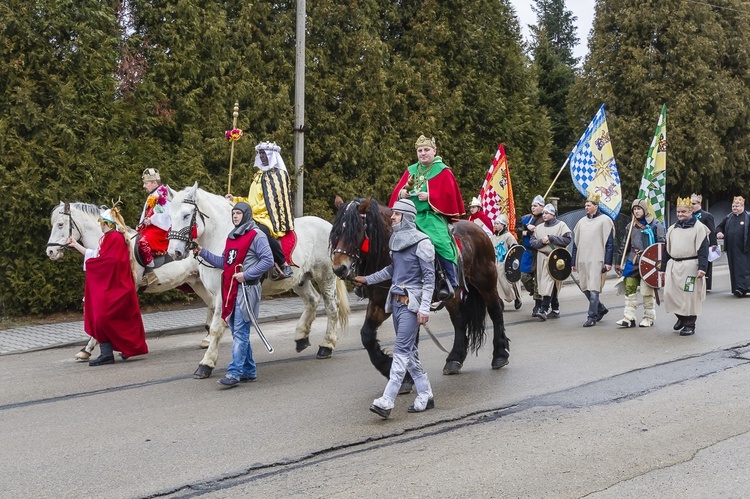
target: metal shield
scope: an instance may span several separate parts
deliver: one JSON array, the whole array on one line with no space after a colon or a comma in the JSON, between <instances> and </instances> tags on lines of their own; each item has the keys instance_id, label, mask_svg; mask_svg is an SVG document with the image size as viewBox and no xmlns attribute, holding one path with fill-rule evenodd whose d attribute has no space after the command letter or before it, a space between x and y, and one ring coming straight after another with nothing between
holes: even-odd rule
<instances>
[{"instance_id":1,"label":"metal shield","mask_svg":"<svg viewBox=\"0 0 750 499\"><path fill-rule=\"evenodd\" d=\"M555 248L549 255L547 263L548 270L551 276L557 281L563 281L569 277L572 271L572 255L564 248Z\"/></svg>"},{"instance_id":2,"label":"metal shield","mask_svg":"<svg viewBox=\"0 0 750 499\"><path fill-rule=\"evenodd\" d=\"M643 281L652 288L659 289L664 286L664 279L659 277L659 272L666 270L662 266L662 259L665 252L665 243L656 243L649 246L641 253L638 266L639 272Z\"/></svg>"},{"instance_id":3,"label":"metal shield","mask_svg":"<svg viewBox=\"0 0 750 499\"><path fill-rule=\"evenodd\" d=\"M505 258L504 265L505 274L508 281L512 283L520 281L521 276L520 266L521 264L521 259L526 249L521 244L515 244L508 251Z\"/></svg>"}]
</instances>

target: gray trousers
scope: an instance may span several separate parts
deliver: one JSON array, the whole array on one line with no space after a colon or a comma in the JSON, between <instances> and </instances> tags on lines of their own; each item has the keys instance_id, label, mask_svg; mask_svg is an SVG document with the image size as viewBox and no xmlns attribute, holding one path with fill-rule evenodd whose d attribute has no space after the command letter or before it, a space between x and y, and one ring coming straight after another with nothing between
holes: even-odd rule
<instances>
[{"instance_id":1,"label":"gray trousers","mask_svg":"<svg viewBox=\"0 0 750 499\"><path fill-rule=\"evenodd\" d=\"M396 340L393 350L393 362L391 367L389 380L383 394L383 398L387 399L390 406L384 408L392 408L394 402L407 371L412 375L419 396L425 396L430 399L433 395L427 375L421 365L418 354L418 350L416 342L419 330L417 315L409 310L407 306L392 298L394 328L396 332Z\"/></svg>"},{"instance_id":2,"label":"gray trousers","mask_svg":"<svg viewBox=\"0 0 750 499\"><path fill-rule=\"evenodd\" d=\"M589 300L588 319L593 319L591 320L597 321L600 314L604 312L607 308L601 303L599 297L600 293L597 291L590 291L588 290L583 292Z\"/></svg>"}]
</instances>

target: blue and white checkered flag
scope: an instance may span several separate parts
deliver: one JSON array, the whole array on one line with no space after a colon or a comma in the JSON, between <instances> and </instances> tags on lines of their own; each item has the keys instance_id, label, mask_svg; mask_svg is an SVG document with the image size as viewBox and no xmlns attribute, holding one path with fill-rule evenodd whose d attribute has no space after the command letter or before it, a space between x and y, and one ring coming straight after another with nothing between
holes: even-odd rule
<instances>
[{"instance_id":1,"label":"blue and white checkered flag","mask_svg":"<svg viewBox=\"0 0 750 499\"><path fill-rule=\"evenodd\" d=\"M602 211L614 220L619 214L622 202L620 180L607 126L603 103L599 110L568 157L571 176L574 184L578 191L586 198L593 196L599 196L599 206Z\"/></svg>"}]
</instances>

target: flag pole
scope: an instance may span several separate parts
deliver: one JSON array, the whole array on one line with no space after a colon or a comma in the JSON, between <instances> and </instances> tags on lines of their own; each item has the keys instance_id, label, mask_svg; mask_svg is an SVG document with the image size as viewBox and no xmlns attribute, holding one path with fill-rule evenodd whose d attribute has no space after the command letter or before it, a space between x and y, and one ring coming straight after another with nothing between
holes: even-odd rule
<instances>
[{"instance_id":1,"label":"flag pole","mask_svg":"<svg viewBox=\"0 0 750 499\"><path fill-rule=\"evenodd\" d=\"M558 172L556 176L547 190L544 196L542 197L546 199L552 188L562 172L565 168L567 165L569 161L569 157L568 157Z\"/></svg>"},{"instance_id":2,"label":"flag pole","mask_svg":"<svg viewBox=\"0 0 750 499\"><path fill-rule=\"evenodd\" d=\"M228 178L228 182L227 193L231 195L231 188L232 172L233 160L235 141L233 139L230 146L230 158ZM233 119L232 130L237 129L237 122L238 116L239 106L238 102L235 102L233 110Z\"/></svg>"}]
</instances>

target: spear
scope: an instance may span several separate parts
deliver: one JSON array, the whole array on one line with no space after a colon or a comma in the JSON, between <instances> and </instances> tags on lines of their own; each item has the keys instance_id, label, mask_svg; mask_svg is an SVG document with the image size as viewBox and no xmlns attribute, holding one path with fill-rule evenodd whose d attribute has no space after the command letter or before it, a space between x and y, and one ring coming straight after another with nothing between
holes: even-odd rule
<instances>
[{"instance_id":1,"label":"spear","mask_svg":"<svg viewBox=\"0 0 750 499\"><path fill-rule=\"evenodd\" d=\"M235 102L233 110L233 117L232 130L227 132L227 139L231 141L230 152L230 158L228 178L228 186L227 190L228 194L231 194L231 189L232 171L234 150L235 142L240 138L242 134L241 130L235 139L235 135L237 128L237 121L239 112L239 107L238 102Z\"/></svg>"}]
</instances>

